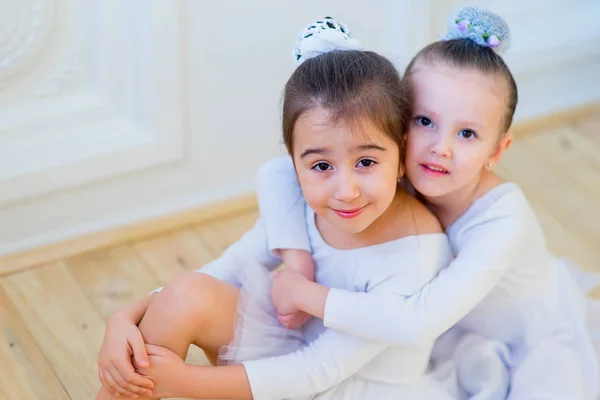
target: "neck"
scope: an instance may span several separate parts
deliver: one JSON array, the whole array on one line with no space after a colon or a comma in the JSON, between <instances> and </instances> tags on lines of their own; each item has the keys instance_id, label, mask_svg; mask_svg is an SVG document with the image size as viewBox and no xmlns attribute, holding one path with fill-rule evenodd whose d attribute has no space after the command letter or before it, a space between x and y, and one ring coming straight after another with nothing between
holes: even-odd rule
<instances>
[{"instance_id":1,"label":"neck","mask_svg":"<svg viewBox=\"0 0 600 400\"><path fill-rule=\"evenodd\" d=\"M493 173L485 170L470 183L455 191L441 196L433 197L423 196L427 203L428 208L433 212L440 221L445 230L462 215L466 212L471 205L480 197L492 188L503 181Z\"/></svg>"}]
</instances>

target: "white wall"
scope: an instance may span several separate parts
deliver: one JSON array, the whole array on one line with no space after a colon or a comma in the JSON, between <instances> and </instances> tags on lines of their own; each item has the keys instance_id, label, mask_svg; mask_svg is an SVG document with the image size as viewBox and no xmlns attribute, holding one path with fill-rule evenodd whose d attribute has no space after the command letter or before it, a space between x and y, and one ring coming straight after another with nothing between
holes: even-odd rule
<instances>
[{"instance_id":1,"label":"white wall","mask_svg":"<svg viewBox=\"0 0 600 400\"><path fill-rule=\"evenodd\" d=\"M505 18L510 27L511 39L510 49L504 56L516 80L519 91L519 102L515 116L515 121L523 121L600 100L600 0L470 0L467 4L484 7L493 10ZM466 2L459 0L430 0L431 23L429 33L430 38L437 38L444 31L448 17L454 10Z\"/></svg>"},{"instance_id":2,"label":"white wall","mask_svg":"<svg viewBox=\"0 0 600 400\"><path fill-rule=\"evenodd\" d=\"M328 14L346 23L364 46L390 57L401 69L419 47L440 35L446 13L458 0L382 0L375 2L352 0L259 1L111 0L40 0L36 2L0 2L0 25L19 28L0 30L0 255L30 248L236 196L253 189L255 169L266 160L280 153L279 104L282 87L294 68L290 49L298 31L310 21ZM600 86L596 71L600 71L599 23L584 32L578 23L539 36L529 32L530 23L543 30L560 16L574 22L598 12L598 0L544 1L540 0L474 1L504 11L515 34L513 55L507 55L522 91L518 119L530 118L600 98ZM527 13L518 11L527 6Z\"/></svg>"},{"instance_id":3,"label":"white wall","mask_svg":"<svg viewBox=\"0 0 600 400\"><path fill-rule=\"evenodd\" d=\"M0 70L0 87L11 88L0 92L0 255L6 254L242 194L253 189L255 169L263 162L281 152L279 126L279 102L283 86L294 67L291 51L297 32L312 20L329 15L346 22L365 46L397 60L406 59L403 43L408 40L406 26L397 23L399 16L406 15L407 1L381 1L375 8L360 0L284 2L274 0L206 2L202 1L92 0L39 1L42 6L34 10L29 2L1 2L0 21L13 20L20 29L0 31L0 53L24 59ZM34 26L40 27L35 37L29 34Z\"/></svg>"}]
</instances>

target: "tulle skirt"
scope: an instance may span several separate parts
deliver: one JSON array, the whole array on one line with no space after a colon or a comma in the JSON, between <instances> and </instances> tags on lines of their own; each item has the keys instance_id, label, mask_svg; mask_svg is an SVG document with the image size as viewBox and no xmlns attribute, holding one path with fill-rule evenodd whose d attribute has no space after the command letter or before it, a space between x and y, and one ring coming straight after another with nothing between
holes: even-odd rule
<instances>
[{"instance_id":1,"label":"tulle skirt","mask_svg":"<svg viewBox=\"0 0 600 400\"><path fill-rule=\"evenodd\" d=\"M312 399L430 399L434 400L457 399L480 399L493 400L510 399L511 367L514 363L514 356L506 344L497 340L485 338L477 334L454 327L436 341L430 367L421 380L410 385L385 383L353 376L325 391L308 397ZM270 292L273 280L271 272L259 264L247 266L239 278L240 290L233 340L220 351L219 364L224 365L288 354L300 349L326 329L320 320L314 318L297 330L289 330L279 324L275 308L271 301ZM583 318L577 312L586 313L587 319L581 329L587 329L593 337L596 355L600 360L600 301L587 296L585 306L571 303L572 296L565 295L564 305L572 314L573 325ZM588 291L600 283L600 275L585 274L566 262L563 271L574 277L578 285L577 290ZM551 342L545 352L550 357L561 353ZM547 370L542 357L534 369ZM531 387L547 384L532 381ZM590 354L590 363L596 360ZM588 381L597 377L588 377ZM564 380L565 376L556 378Z\"/></svg>"}]
</instances>

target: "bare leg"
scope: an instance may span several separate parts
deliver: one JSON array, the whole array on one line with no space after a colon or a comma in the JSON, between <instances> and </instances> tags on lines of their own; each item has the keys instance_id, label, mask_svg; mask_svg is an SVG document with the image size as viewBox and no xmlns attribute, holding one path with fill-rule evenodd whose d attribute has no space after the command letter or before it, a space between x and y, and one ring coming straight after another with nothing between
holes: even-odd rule
<instances>
[{"instance_id":1,"label":"bare leg","mask_svg":"<svg viewBox=\"0 0 600 400\"><path fill-rule=\"evenodd\" d=\"M195 344L203 349L211 362L215 362L220 348L230 342L233 337L233 327L239 293L237 288L204 274L196 272L189 272L178 277L164 287L162 291L155 296L139 325L140 330L146 343L166 347L185 359L190 344ZM114 396L102 386L96 400L114 399L121 398Z\"/></svg>"}]
</instances>

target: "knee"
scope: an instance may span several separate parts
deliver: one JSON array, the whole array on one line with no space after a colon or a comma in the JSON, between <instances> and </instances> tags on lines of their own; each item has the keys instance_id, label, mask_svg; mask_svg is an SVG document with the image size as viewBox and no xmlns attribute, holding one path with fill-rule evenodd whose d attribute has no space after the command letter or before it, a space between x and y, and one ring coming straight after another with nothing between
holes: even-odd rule
<instances>
[{"instance_id":1,"label":"knee","mask_svg":"<svg viewBox=\"0 0 600 400\"><path fill-rule=\"evenodd\" d=\"M212 277L202 273L196 272L188 272L178 276L166 285L153 302L165 310L171 318L181 317L198 319L204 315L204 311L208 311L212 307L216 300L217 286L223 283Z\"/></svg>"}]
</instances>

